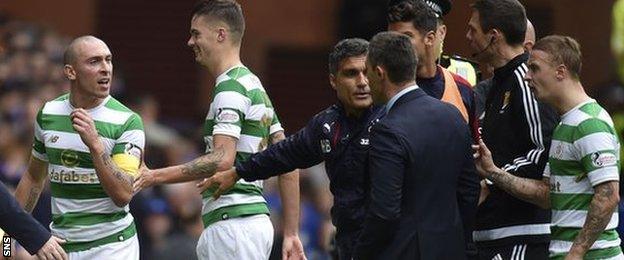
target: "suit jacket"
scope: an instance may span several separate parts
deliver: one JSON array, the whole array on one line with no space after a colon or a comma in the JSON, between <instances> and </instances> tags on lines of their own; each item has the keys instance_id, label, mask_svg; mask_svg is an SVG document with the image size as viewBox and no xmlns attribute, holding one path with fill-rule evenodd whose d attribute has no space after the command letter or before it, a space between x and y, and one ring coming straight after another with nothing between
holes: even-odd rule
<instances>
[{"instance_id":1,"label":"suit jacket","mask_svg":"<svg viewBox=\"0 0 624 260\"><path fill-rule=\"evenodd\" d=\"M462 226L462 214L470 229L474 223L479 189L478 178L475 171L472 155L470 130L455 107L427 95L419 88L405 94L398 99L385 117L371 128L371 145L369 157L371 196L371 203L356 250L356 259L448 259L457 260L466 258L464 233Z\"/></svg>"},{"instance_id":2,"label":"suit jacket","mask_svg":"<svg viewBox=\"0 0 624 260\"><path fill-rule=\"evenodd\" d=\"M50 232L48 231L29 214L25 212L3 184L0 184L0 227L9 235L17 239L17 240L31 255L37 253L40 248L48 241L51 236Z\"/></svg>"}]
</instances>

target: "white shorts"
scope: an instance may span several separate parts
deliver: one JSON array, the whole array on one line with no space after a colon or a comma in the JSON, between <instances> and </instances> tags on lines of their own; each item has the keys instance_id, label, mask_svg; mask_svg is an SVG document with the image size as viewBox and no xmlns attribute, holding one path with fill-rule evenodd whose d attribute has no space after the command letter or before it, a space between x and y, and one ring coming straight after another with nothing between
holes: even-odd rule
<instances>
[{"instance_id":1,"label":"white shorts","mask_svg":"<svg viewBox=\"0 0 624 260\"><path fill-rule=\"evenodd\" d=\"M270 255L273 242L274 230L271 222L268 216L263 214L246 217L234 218L215 222L204 229L201 235L196 248L198 259L203 260L233 259L244 260L249 260L268 259Z\"/></svg>"},{"instance_id":2,"label":"white shorts","mask_svg":"<svg viewBox=\"0 0 624 260\"><path fill-rule=\"evenodd\" d=\"M89 260L112 259L139 260L139 242L136 234L133 237L125 241L106 244L83 251L72 252L68 253L69 260Z\"/></svg>"}]
</instances>

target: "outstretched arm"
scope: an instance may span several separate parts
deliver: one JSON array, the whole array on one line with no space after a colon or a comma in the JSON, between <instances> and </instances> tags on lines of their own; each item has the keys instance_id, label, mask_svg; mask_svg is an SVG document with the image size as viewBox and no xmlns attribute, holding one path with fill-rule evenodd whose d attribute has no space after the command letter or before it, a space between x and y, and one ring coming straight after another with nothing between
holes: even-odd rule
<instances>
[{"instance_id":1,"label":"outstretched arm","mask_svg":"<svg viewBox=\"0 0 624 260\"><path fill-rule=\"evenodd\" d=\"M483 177L490 180L498 187L509 193L513 196L524 201L535 204L545 209L550 208L550 191L549 178L545 177L541 180L517 177L495 166L492 159L491 153L483 141L481 139L478 145L474 145L473 148L475 151L474 158L478 173Z\"/></svg>"}]
</instances>

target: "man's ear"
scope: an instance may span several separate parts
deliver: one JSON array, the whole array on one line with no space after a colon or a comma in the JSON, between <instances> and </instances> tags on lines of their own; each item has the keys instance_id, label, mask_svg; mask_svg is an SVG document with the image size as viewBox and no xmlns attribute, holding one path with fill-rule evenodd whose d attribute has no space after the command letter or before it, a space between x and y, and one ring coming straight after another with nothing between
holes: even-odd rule
<instances>
[{"instance_id":1,"label":"man's ear","mask_svg":"<svg viewBox=\"0 0 624 260\"><path fill-rule=\"evenodd\" d=\"M381 81L385 80L387 78L387 74L386 70L382 67L378 65L374 66L374 72L375 74L380 80Z\"/></svg>"},{"instance_id":2,"label":"man's ear","mask_svg":"<svg viewBox=\"0 0 624 260\"><path fill-rule=\"evenodd\" d=\"M227 34L227 30L224 28L218 28L217 31L217 41L220 42L221 42L225 41L228 35Z\"/></svg>"},{"instance_id":3,"label":"man's ear","mask_svg":"<svg viewBox=\"0 0 624 260\"><path fill-rule=\"evenodd\" d=\"M333 73L330 73L329 76L329 81L332 88L332 89L336 90L336 78Z\"/></svg>"},{"instance_id":4,"label":"man's ear","mask_svg":"<svg viewBox=\"0 0 624 260\"><path fill-rule=\"evenodd\" d=\"M63 70L65 75L67 79L72 80L76 80L76 73L73 67L74 66L68 65L70 64L65 64Z\"/></svg>"},{"instance_id":5,"label":"man's ear","mask_svg":"<svg viewBox=\"0 0 624 260\"><path fill-rule=\"evenodd\" d=\"M569 72L567 68L564 64L561 64L557 66L555 70L555 75L557 80L563 80Z\"/></svg>"},{"instance_id":6,"label":"man's ear","mask_svg":"<svg viewBox=\"0 0 624 260\"><path fill-rule=\"evenodd\" d=\"M437 30L436 34L439 36L442 41L444 40L447 32L447 27L443 24L439 26L438 26L436 30Z\"/></svg>"},{"instance_id":7,"label":"man's ear","mask_svg":"<svg viewBox=\"0 0 624 260\"><path fill-rule=\"evenodd\" d=\"M429 31L424 35L423 39L425 46L430 47L434 45L437 36L435 32L433 31Z\"/></svg>"}]
</instances>

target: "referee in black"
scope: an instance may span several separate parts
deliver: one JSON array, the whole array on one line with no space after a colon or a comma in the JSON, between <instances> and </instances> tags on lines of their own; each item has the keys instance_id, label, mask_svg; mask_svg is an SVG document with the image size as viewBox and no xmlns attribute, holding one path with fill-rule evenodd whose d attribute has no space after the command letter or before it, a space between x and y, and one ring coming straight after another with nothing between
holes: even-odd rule
<instances>
[{"instance_id":1,"label":"referee in black","mask_svg":"<svg viewBox=\"0 0 624 260\"><path fill-rule=\"evenodd\" d=\"M523 47L527 23L525 10L521 3L516 0L477 0L472 6L472 13L468 27L467 39L474 52L473 57L486 64L490 64L494 69L491 91L486 95L485 114L482 126L482 138L491 148L495 164L516 176L541 180L543 171L547 161L552 132L558 120L555 111L547 105L537 102L527 83L522 79L527 71L528 54ZM490 193L479 207L477 213L477 224L472 236L478 247L479 259L548 259L548 247L550 239L550 212L532 204L518 199L493 185L488 185Z\"/></svg>"}]
</instances>

